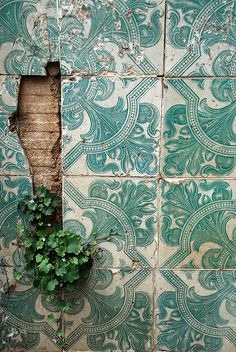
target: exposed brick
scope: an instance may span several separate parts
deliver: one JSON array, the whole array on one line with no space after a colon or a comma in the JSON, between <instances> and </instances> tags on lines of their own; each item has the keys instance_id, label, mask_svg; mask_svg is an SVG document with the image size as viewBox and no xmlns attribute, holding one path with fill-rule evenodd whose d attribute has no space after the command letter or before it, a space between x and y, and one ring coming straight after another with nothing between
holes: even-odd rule
<instances>
[{"instance_id":1,"label":"exposed brick","mask_svg":"<svg viewBox=\"0 0 236 352\"><path fill-rule=\"evenodd\" d=\"M21 81L19 97L18 112L18 124L19 136L25 151L31 169L34 185L38 186L42 184L53 191L61 194L61 166L60 143L60 79L49 77L23 77Z\"/></svg>"}]
</instances>

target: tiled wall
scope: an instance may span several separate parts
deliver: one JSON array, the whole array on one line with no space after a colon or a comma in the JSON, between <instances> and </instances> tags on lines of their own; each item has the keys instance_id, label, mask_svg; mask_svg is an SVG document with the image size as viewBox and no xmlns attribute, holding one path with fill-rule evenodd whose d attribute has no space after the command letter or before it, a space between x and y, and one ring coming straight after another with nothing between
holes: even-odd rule
<instances>
[{"instance_id":1,"label":"tiled wall","mask_svg":"<svg viewBox=\"0 0 236 352\"><path fill-rule=\"evenodd\" d=\"M1 297L9 312L6 322L0 331L0 350L9 350L60 351L55 334L56 324L47 322L47 314L58 314L57 302L48 302L25 281L15 284L11 281L14 268L21 264L12 241L16 235L16 206L18 199L31 192L29 168L16 133L9 131L8 118L16 109L20 75L46 75L45 66L48 61L59 61L61 66L62 86L61 112L62 116L64 226L91 238L97 232L103 250L95 265L87 282L70 300L70 308L64 319L68 351L203 352L236 352L236 247L236 21L236 0L62 0L57 5L53 0L1 1L0 3L1 108L0 115L0 187L1 285L10 284L10 294ZM111 233L111 241L102 240Z\"/></svg>"}]
</instances>

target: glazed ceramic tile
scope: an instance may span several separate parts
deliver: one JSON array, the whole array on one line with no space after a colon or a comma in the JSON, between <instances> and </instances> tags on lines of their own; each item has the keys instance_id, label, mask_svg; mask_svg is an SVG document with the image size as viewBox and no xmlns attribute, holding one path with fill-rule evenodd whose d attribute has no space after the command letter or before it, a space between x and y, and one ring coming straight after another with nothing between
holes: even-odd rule
<instances>
[{"instance_id":1,"label":"glazed ceramic tile","mask_svg":"<svg viewBox=\"0 0 236 352\"><path fill-rule=\"evenodd\" d=\"M184 1L168 0L167 23L166 41L167 39L165 62L165 72L171 76L235 76L235 47L236 4L235 0L216 0L212 1L206 0L194 0Z\"/></svg>"},{"instance_id":2,"label":"glazed ceramic tile","mask_svg":"<svg viewBox=\"0 0 236 352\"><path fill-rule=\"evenodd\" d=\"M50 61L55 62L59 62L59 28L58 7L58 0L48 0L46 3L47 23L48 36L49 44L50 57Z\"/></svg>"},{"instance_id":3,"label":"glazed ceramic tile","mask_svg":"<svg viewBox=\"0 0 236 352\"><path fill-rule=\"evenodd\" d=\"M17 108L18 93L19 87L19 77L13 76L0 76L0 175L7 175L11 174L16 175L24 175L29 172L29 168L27 162L27 160L17 135L17 129L16 122L14 116L16 112Z\"/></svg>"},{"instance_id":4,"label":"glazed ceramic tile","mask_svg":"<svg viewBox=\"0 0 236 352\"><path fill-rule=\"evenodd\" d=\"M1 60L0 69L0 73L27 75L45 75L46 73L44 68L50 60L51 54L50 55L48 28L47 10L51 6L52 0L39 0L21 1L3 1L1 4L0 27L1 34L0 41L0 56ZM52 37L52 27L50 24L50 42Z\"/></svg>"},{"instance_id":5,"label":"glazed ceramic tile","mask_svg":"<svg viewBox=\"0 0 236 352\"><path fill-rule=\"evenodd\" d=\"M61 55L62 75L69 75L75 72L83 73L95 74L103 72L117 72L123 74L161 74L163 71L163 51L164 11L165 3L161 0L156 0L152 1L144 0L143 1L121 0L112 1L108 0L92 0L86 1L60 0L59 17L60 15L60 47Z\"/></svg>"},{"instance_id":6,"label":"glazed ceramic tile","mask_svg":"<svg viewBox=\"0 0 236 352\"><path fill-rule=\"evenodd\" d=\"M0 348L2 352L15 351L21 351L26 349L32 351L39 351L46 350L52 352L61 350L58 343L58 339L56 335L57 325L56 323L49 323L47 316L53 312L55 319L59 318L59 313L55 312L59 303L54 300L54 302L46 301L45 298L41 297L39 290L32 287L26 279L19 283L14 280L14 268L0 267L0 287L1 291L0 300L0 308L1 318L4 317L4 323L0 331Z\"/></svg>"},{"instance_id":7,"label":"glazed ceramic tile","mask_svg":"<svg viewBox=\"0 0 236 352\"><path fill-rule=\"evenodd\" d=\"M104 174L112 175L129 174L133 176L146 175L155 175L158 171L158 147L162 89L161 80L154 78L110 78L106 77L90 78L71 77L63 80L62 87L63 94L62 99L63 131L63 149L64 173L71 175Z\"/></svg>"},{"instance_id":8,"label":"glazed ceramic tile","mask_svg":"<svg viewBox=\"0 0 236 352\"><path fill-rule=\"evenodd\" d=\"M68 313L64 316L67 328L66 350L71 352L76 351L118 351L123 352L127 351L144 352L153 352L151 331L152 327L152 297L153 287L152 272L144 270L106 269L95 269L91 271L89 279L85 284L81 284L78 292L69 298L70 306Z\"/></svg>"},{"instance_id":9,"label":"glazed ceramic tile","mask_svg":"<svg viewBox=\"0 0 236 352\"><path fill-rule=\"evenodd\" d=\"M211 181L201 180L195 181L191 181L180 181L176 184L166 183L162 182L161 187L162 196L161 211L161 219L162 225L159 252L161 267L166 268L232 269L236 269L236 258L235 236L236 226L236 182L219 180Z\"/></svg>"},{"instance_id":10,"label":"glazed ceramic tile","mask_svg":"<svg viewBox=\"0 0 236 352\"><path fill-rule=\"evenodd\" d=\"M100 247L102 250L96 264L97 267L136 267L149 268L155 265L155 257L156 243L155 239L156 229L156 190L157 186L155 180L121 179L117 179L105 178L101 179L88 177L84 178L78 177L65 177L63 186L64 208L64 227L73 231L80 233L82 237L92 238L96 237Z\"/></svg>"},{"instance_id":11,"label":"glazed ceramic tile","mask_svg":"<svg viewBox=\"0 0 236 352\"><path fill-rule=\"evenodd\" d=\"M225 178L227 176L236 177L236 137L235 133L236 121L235 116L236 79L225 78L203 79L170 79L165 81L164 98L164 116L162 136L162 158L161 163L162 174L167 177L186 177L190 176L207 177L209 176Z\"/></svg>"},{"instance_id":12,"label":"glazed ceramic tile","mask_svg":"<svg viewBox=\"0 0 236 352\"><path fill-rule=\"evenodd\" d=\"M17 205L20 199L32 193L32 187L29 178L23 177L17 177L1 176L0 179L0 249L0 265L7 265L13 263L15 265L19 265L18 260L18 254L16 246L15 247L13 243L16 238L17 234L17 220L18 218Z\"/></svg>"},{"instance_id":13,"label":"glazed ceramic tile","mask_svg":"<svg viewBox=\"0 0 236 352\"><path fill-rule=\"evenodd\" d=\"M235 298L235 280L236 276L234 271L197 271L193 272L189 271L179 271L175 272L170 270L166 271L162 270L157 276L158 288L157 311L157 326L158 334L156 351L179 351L184 352L195 351L234 352L236 348Z\"/></svg>"}]
</instances>

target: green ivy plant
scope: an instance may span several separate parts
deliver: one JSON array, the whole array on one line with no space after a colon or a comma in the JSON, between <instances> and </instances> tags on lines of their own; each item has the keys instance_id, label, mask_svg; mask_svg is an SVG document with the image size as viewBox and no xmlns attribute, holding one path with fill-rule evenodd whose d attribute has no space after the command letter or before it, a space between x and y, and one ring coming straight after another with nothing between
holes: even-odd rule
<instances>
[{"instance_id":1,"label":"green ivy plant","mask_svg":"<svg viewBox=\"0 0 236 352\"><path fill-rule=\"evenodd\" d=\"M91 267L92 261L98 250L96 239L89 243L78 234L62 229L60 224L55 221L60 202L60 198L55 194L49 192L44 186L40 186L36 191L34 197L27 197L19 202L18 208L22 216L23 224L19 228L19 239L23 242L24 250L24 267L27 274L32 278L34 286L40 288L45 295L51 295L60 289L71 290L77 287L78 280L87 277L88 272Z\"/></svg>"},{"instance_id":2,"label":"green ivy plant","mask_svg":"<svg viewBox=\"0 0 236 352\"><path fill-rule=\"evenodd\" d=\"M24 250L23 263L25 274L30 277L34 286L40 289L45 296L50 297L57 295L60 299L60 307L61 311L65 311L68 303L63 300L61 293L65 291L70 291L76 289L80 281L88 277L89 271L92 265L92 261L98 251L96 240L91 241L87 241L78 234L70 231L64 230L58 218L58 209L60 209L60 199L57 195L52 193L43 186L39 186L32 197L29 196L19 202L18 207L21 217L21 223L18 228L18 245L23 246ZM15 278L19 280L22 274L16 272ZM48 315L49 320L54 321L53 315ZM61 327L58 331L58 336L62 336Z\"/></svg>"}]
</instances>

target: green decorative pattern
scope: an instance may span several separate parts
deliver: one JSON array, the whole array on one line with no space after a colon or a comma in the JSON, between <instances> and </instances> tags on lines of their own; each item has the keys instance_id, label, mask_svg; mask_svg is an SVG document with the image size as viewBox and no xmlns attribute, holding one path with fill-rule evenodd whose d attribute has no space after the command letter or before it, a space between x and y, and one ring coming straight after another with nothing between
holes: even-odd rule
<instances>
[{"instance_id":1,"label":"green decorative pattern","mask_svg":"<svg viewBox=\"0 0 236 352\"><path fill-rule=\"evenodd\" d=\"M165 292L161 293L157 301L158 315L158 322L157 327L160 333L158 337L157 348L158 351L179 351L183 352L196 351L207 351L211 352L228 351L234 351L236 347L235 310L235 271L222 272L218 271L197 271L193 272L189 271L181 272L167 271L163 270L160 273L169 285L165 284Z\"/></svg>"},{"instance_id":2,"label":"green decorative pattern","mask_svg":"<svg viewBox=\"0 0 236 352\"><path fill-rule=\"evenodd\" d=\"M236 281L236 87L236 0L0 0L0 308L0 351L5 351L96 352L236 352ZM24 75L45 75L48 62L59 62L61 71L62 159L62 173L63 223L65 229L78 233L84 238L97 239L100 250L87 279L79 283L77 292L65 293L70 306L60 319L59 299L45 299L26 277L16 280L22 269L23 252L16 247L18 214L16 209L19 199L32 192L30 169L17 134L16 118L20 77ZM63 349L56 334L59 326L65 332L66 343ZM53 313L55 320L47 320Z\"/></svg>"},{"instance_id":3,"label":"green decorative pattern","mask_svg":"<svg viewBox=\"0 0 236 352\"><path fill-rule=\"evenodd\" d=\"M18 258L15 254L16 248L11 246L12 241L16 239L17 229L17 219L18 215L17 210L17 205L20 199L32 193L32 188L31 183L29 179L25 177L17 177L1 176L0 179L0 244L1 250L0 261L0 265L6 265L10 264L19 265Z\"/></svg>"},{"instance_id":4,"label":"green decorative pattern","mask_svg":"<svg viewBox=\"0 0 236 352\"><path fill-rule=\"evenodd\" d=\"M102 246L105 237L111 236L111 239L106 241L115 245L111 253L107 250L105 250L100 261L99 267L116 267L129 266L126 260L138 262L141 267L146 268L151 268L151 263L142 253L142 248L148 247L152 254L155 250L154 241L156 217L155 198L156 200L156 183L154 180L147 182L142 181L136 182L129 180L98 180L91 182L88 186L84 184L83 191L79 188L80 182L76 182L77 178L67 177L64 181L64 211L65 227L69 230L76 231L89 238L96 234L98 240ZM113 257L117 252L121 252L120 257L120 262L113 264ZM86 233L86 228L76 218L83 218L84 224L89 228L89 222L91 226L90 233ZM84 187L88 187L84 196ZM85 217L88 219L86 223Z\"/></svg>"},{"instance_id":5,"label":"green decorative pattern","mask_svg":"<svg viewBox=\"0 0 236 352\"><path fill-rule=\"evenodd\" d=\"M236 198L233 192L236 184L222 181L192 181L190 182L184 182L178 185L167 186L163 183L162 192L163 190L162 211L163 216L162 223L162 231L161 235L167 251L170 246L176 249L175 253L163 258L162 268L177 268L234 269L236 265L235 259L236 255L235 239L236 223ZM160 248L160 256L162 250ZM172 253L172 249L168 252Z\"/></svg>"},{"instance_id":6,"label":"green decorative pattern","mask_svg":"<svg viewBox=\"0 0 236 352\"><path fill-rule=\"evenodd\" d=\"M176 176L214 176L235 175L236 157L236 140L235 127L236 116L235 112L236 102L236 79L218 79L208 80L202 79L186 80L172 79L167 81L168 87L165 98L167 105L173 94L177 94L178 104L174 104L167 110L164 120L164 129L163 136L164 148L161 150L164 155L164 160L162 168L165 175L169 177Z\"/></svg>"},{"instance_id":7,"label":"green decorative pattern","mask_svg":"<svg viewBox=\"0 0 236 352\"><path fill-rule=\"evenodd\" d=\"M236 46L235 25L236 21L235 17L236 11L236 5L235 0L182 0L178 1L172 0L168 0L167 46L166 53L166 71L168 71L168 76L184 76L188 75L193 76L197 75L214 76L235 76L235 50Z\"/></svg>"},{"instance_id":8,"label":"green decorative pattern","mask_svg":"<svg viewBox=\"0 0 236 352\"><path fill-rule=\"evenodd\" d=\"M85 173L106 174L139 174L156 175L158 170L157 152L159 113L157 106L145 99L145 95L150 94L154 98L161 94L161 82L155 78L137 79L111 79L103 77L95 79L80 78L73 81L63 81L63 103L62 112L63 116L64 162L64 170L65 174L77 175Z\"/></svg>"},{"instance_id":9,"label":"green decorative pattern","mask_svg":"<svg viewBox=\"0 0 236 352\"><path fill-rule=\"evenodd\" d=\"M82 291L82 295L78 293L76 296L71 297L72 306L70 311L67 315L68 320L75 319L73 323L73 332L68 334L67 339L67 343L68 347L73 346L74 350L81 347L80 339L87 334L87 347L93 351L101 351L106 350L115 351L119 350L122 351L133 350L138 352L147 351L152 351L151 333L152 311L151 297L149 293L137 290L137 287L148 279L149 275L148 271L121 270L117 273L118 277L114 278L112 271L108 269L98 269L91 272L90 281ZM86 303L90 305L92 312L83 310ZM83 323L78 325L77 320L81 314Z\"/></svg>"},{"instance_id":10,"label":"green decorative pattern","mask_svg":"<svg viewBox=\"0 0 236 352\"><path fill-rule=\"evenodd\" d=\"M82 1L75 2L64 0L60 0L60 24L61 28L60 37L60 42L62 73L64 75L69 75L74 72L91 73L100 73L104 71L119 72L129 74L135 72L149 74L161 73L163 69L162 65L164 12L164 2L159 1L137 0L127 0L104 1L100 0Z\"/></svg>"},{"instance_id":11,"label":"green decorative pattern","mask_svg":"<svg viewBox=\"0 0 236 352\"><path fill-rule=\"evenodd\" d=\"M28 173L28 167L25 155L16 132L16 130L11 130L10 124L10 120L16 112L17 106L17 98L19 82L19 77L13 76L1 76L0 79L0 174L9 175L9 174L18 175L24 175Z\"/></svg>"},{"instance_id":12,"label":"green decorative pattern","mask_svg":"<svg viewBox=\"0 0 236 352\"><path fill-rule=\"evenodd\" d=\"M138 290L138 286L149 277L148 271L120 270L119 277L115 279L111 270L107 269L93 269L87 281L77 292L69 297L69 311L64 318L65 322L73 331L67 335L66 346L64 350L68 351L73 346L85 335L87 336L87 347L94 351L109 349L114 351L118 348L122 351L132 349L138 352L151 351L151 336L152 314L151 297L149 293ZM48 313L53 312L57 315L59 302L45 300L35 288L29 288L29 282L19 285L9 296L7 293L2 295L0 301L2 307L7 307L7 321L0 333L0 350L16 350L21 348L34 349L40 348L40 336L45 335L51 346L50 352L60 350L56 333L56 324L52 325L47 322L45 315L45 308ZM8 288L3 267L0 279L0 287ZM78 325L71 318L80 319L84 322ZM4 313L0 308L0 316ZM91 311L87 310L89 304ZM105 295L104 290L109 291Z\"/></svg>"}]
</instances>

